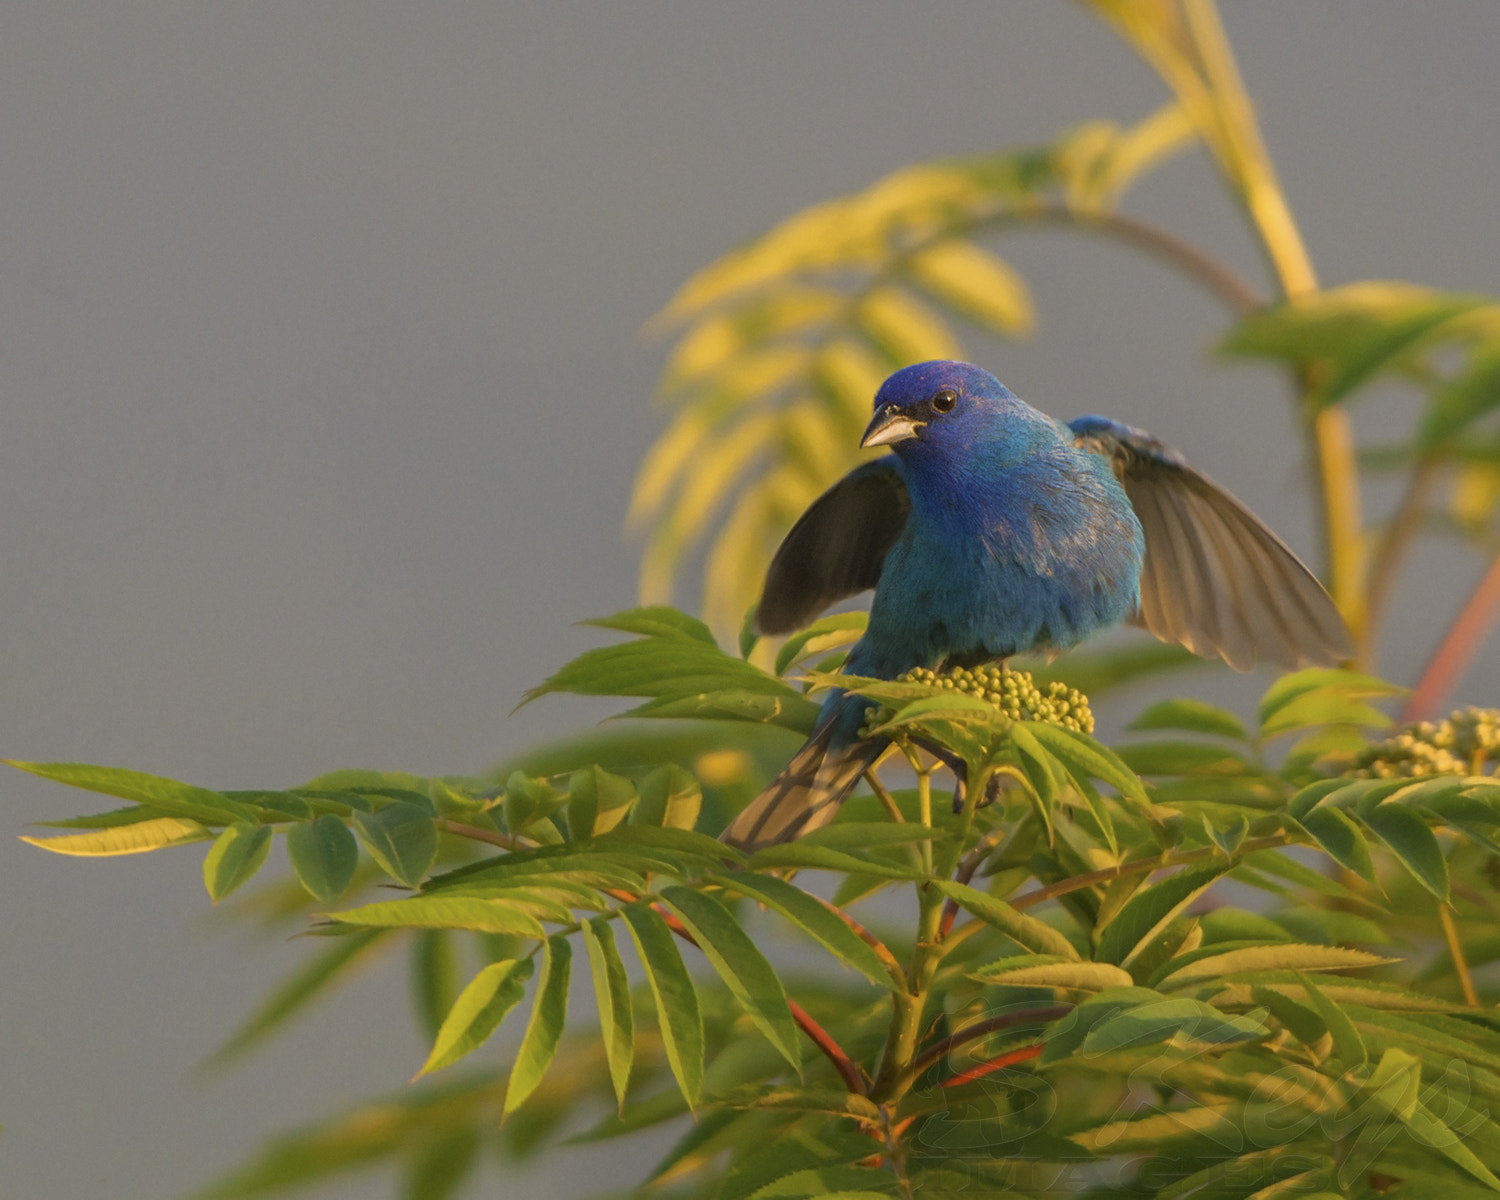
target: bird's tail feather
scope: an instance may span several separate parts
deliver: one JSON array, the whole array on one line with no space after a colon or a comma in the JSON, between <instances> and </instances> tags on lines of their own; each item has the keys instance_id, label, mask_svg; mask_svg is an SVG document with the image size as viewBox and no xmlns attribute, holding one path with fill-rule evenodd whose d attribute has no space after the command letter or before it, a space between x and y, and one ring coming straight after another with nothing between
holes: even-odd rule
<instances>
[{"instance_id":1,"label":"bird's tail feather","mask_svg":"<svg viewBox=\"0 0 1500 1200\"><path fill-rule=\"evenodd\" d=\"M866 769L878 759L889 743L884 739L868 739L832 748L831 743L838 722L828 720L803 746L771 784L742 811L723 833L720 840L747 852L791 841L832 821L842 803Z\"/></svg>"}]
</instances>

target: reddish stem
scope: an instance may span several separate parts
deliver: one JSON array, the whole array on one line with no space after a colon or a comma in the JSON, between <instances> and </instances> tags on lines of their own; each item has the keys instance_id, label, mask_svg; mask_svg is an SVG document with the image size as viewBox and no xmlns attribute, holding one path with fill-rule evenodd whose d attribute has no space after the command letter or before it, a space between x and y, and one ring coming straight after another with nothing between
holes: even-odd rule
<instances>
[{"instance_id":1,"label":"reddish stem","mask_svg":"<svg viewBox=\"0 0 1500 1200\"><path fill-rule=\"evenodd\" d=\"M960 1085L1019 1062L1039 1057L1045 1048L1043 1042L1007 1052L943 1082L940 1086L946 1088Z\"/></svg>"},{"instance_id":2,"label":"reddish stem","mask_svg":"<svg viewBox=\"0 0 1500 1200\"><path fill-rule=\"evenodd\" d=\"M1470 663L1500 613L1500 556L1487 570L1430 660L1401 713L1400 720L1404 723L1426 719L1449 693Z\"/></svg>"},{"instance_id":3,"label":"reddish stem","mask_svg":"<svg viewBox=\"0 0 1500 1200\"><path fill-rule=\"evenodd\" d=\"M796 1023L815 1045L822 1051L842 1077L849 1092L864 1096L868 1095L869 1085L859 1068L847 1055L832 1037L796 1002L788 999L788 1006Z\"/></svg>"},{"instance_id":4,"label":"reddish stem","mask_svg":"<svg viewBox=\"0 0 1500 1200\"><path fill-rule=\"evenodd\" d=\"M913 1068L914 1072L919 1072L932 1063L944 1057L957 1047L999 1030L1025 1024L1042 1023L1060 1019L1072 1011L1074 1006L1070 1003L1015 1012L984 1020L968 1026L924 1050L917 1056Z\"/></svg>"}]
</instances>

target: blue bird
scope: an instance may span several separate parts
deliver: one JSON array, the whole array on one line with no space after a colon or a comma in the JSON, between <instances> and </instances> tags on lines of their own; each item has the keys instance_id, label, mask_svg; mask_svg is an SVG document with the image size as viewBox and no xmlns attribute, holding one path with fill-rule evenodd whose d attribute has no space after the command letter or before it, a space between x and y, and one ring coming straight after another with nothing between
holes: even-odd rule
<instances>
[{"instance_id":1,"label":"blue bird","mask_svg":"<svg viewBox=\"0 0 1500 1200\"><path fill-rule=\"evenodd\" d=\"M1248 671L1259 659L1286 668L1332 664L1353 654L1348 630L1325 589L1281 540L1242 504L1144 431L1093 415L1062 423L1029 407L986 371L966 363L934 360L897 371L879 389L862 447L890 446L894 453L856 468L817 499L786 536L770 565L757 615L759 633L791 633L838 600L874 587L867 630L851 649L844 669L852 674L888 679L918 667L971 666L1025 652L1067 650L1099 630L1124 622L1143 626L1157 637ZM812 735L779 776L728 826L723 840L747 850L788 841L832 821L840 804L889 743L857 736L870 702L834 689L826 699Z\"/></svg>"}]
</instances>

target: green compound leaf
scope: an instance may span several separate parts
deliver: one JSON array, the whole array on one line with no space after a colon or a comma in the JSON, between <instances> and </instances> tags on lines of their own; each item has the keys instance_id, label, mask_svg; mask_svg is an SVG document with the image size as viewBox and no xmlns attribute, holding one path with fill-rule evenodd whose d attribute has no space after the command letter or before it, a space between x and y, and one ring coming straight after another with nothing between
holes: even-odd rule
<instances>
[{"instance_id":1,"label":"green compound leaf","mask_svg":"<svg viewBox=\"0 0 1500 1200\"><path fill-rule=\"evenodd\" d=\"M633 1062L634 1048L633 1008L629 981L624 964L617 950L610 922L601 916L584 922L582 929L591 967L604 1045L613 1088L622 1112Z\"/></svg>"},{"instance_id":2,"label":"green compound leaf","mask_svg":"<svg viewBox=\"0 0 1500 1200\"><path fill-rule=\"evenodd\" d=\"M432 816L415 805L398 802L386 806L373 813L355 812L352 818L355 829L373 859L388 875L415 889L437 857L437 831Z\"/></svg>"},{"instance_id":3,"label":"green compound leaf","mask_svg":"<svg viewBox=\"0 0 1500 1200\"><path fill-rule=\"evenodd\" d=\"M760 1030L793 1067L801 1069L800 1038L782 983L771 965L729 911L716 900L690 888L673 886L661 890L662 901L682 922L729 989Z\"/></svg>"},{"instance_id":4,"label":"green compound leaf","mask_svg":"<svg viewBox=\"0 0 1500 1200\"><path fill-rule=\"evenodd\" d=\"M236 822L225 829L215 841L204 861L203 874L205 886L214 903L230 894L254 876L264 864L269 853L272 832L270 828L245 822Z\"/></svg>"},{"instance_id":5,"label":"green compound leaf","mask_svg":"<svg viewBox=\"0 0 1500 1200\"><path fill-rule=\"evenodd\" d=\"M323 903L333 903L348 889L358 863L358 847L354 837L343 820L331 814L324 814L314 821L295 824L288 828L286 836L286 851L295 876L309 894Z\"/></svg>"},{"instance_id":6,"label":"green compound leaf","mask_svg":"<svg viewBox=\"0 0 1500 1200\"><path fill-rule=\"evenodd\" d=\"M1096 779L1113 787L1124 797L1143 805L1149 803L1144 787L1139 779L1118 756L1087 735L1056 725L1044 722L1026 722L1026 728L1075 778Z\"/></svg>"},{"instance_id":7,"label":"green compound leaf","mask_svg":"<svg viewBox=\"0 0 1500 1200\"><path fill-rule=\"evenodd\" d=\"M696 992L671 932L664 919L647 904L632 904L620 910L640 956L657 1009L660 1029L669 1065L689 1106L696 1109L701 1094L705 1048L703 1023Z\"/></svg>"},{"instance_id":8,"label":"green compound leaf","mask_svg":"<svg viewBox=\"0 0 1500 1200\"><path fill-rule=\"evenodd\" d=\"M1240 741L1248 740L1247 732L1238 718L1226 710L1195 699L1180 698L1164 700L1150 706L1126 727L1132 731L1179 730L1225 737Z\"/></svg>"},{"instance_id":9,"label":"green compound leaf","mask_svg":"<svg viewBox=\"0 0 1500 1200\"><path fill-rule=\"evenodd\" d=\"M478 1048L492 1035L504 1018L523 999L525 982L533 972L532 960L502 960L484 967L458 996L440 1026L432 1050L417 1076L427 1074L452 1064Z\"/></svg>"},{"instance_id":10,"label":"green compound leaf","mask_svg":"<svg viewBox=\"0 0 1500 1200\"><path fill-rule=\"evenodd\" d=\"M544 944L542 970L528 1024L507 1087L503 1116L507 1116L518 1108L540 1083L555 1054L565 1026L571 962L571 946L564 935L554 935Z\"/></svg>"},{"instance_id":11,"label":"green compound leaf","mask_svg":"<svg viewBox=\"0 0 1500 1200\"><path fill-rule=\"evenodd\" d=\"M900 986L875 950L858 936L843 920L820 900L794 885L777 878L741 872L731 876L710 876L705 880L765 905L779 913L816 941L841 962L877 985L893 989Z\"/></svg>"}]
</instances>

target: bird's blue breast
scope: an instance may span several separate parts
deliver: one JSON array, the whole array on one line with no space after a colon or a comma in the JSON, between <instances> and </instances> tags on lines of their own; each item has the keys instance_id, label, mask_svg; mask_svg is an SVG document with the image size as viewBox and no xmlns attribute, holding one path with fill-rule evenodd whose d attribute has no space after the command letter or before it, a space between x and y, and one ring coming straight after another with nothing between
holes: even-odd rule
<instances>
[{"instance_id":1,"label":"bird's blue breast","mask_svg":"<svg viewBox=\"0 0 1500 1200\"><path fill-rule=\"evenodd\" d=\"M1027 409L1033 418L1004 438L968 445L962 454L913 445L898 458L912 504L905 528L886 558L873 601L868 631L851 653L849 671L888 677L919 666L1002 657L1032 650L1067 649L1101 628L1123 621L1137 605L1144 544L1139 521L1105 459L1080 449L1051 421Z\"/></svg>"}]
</instances>

